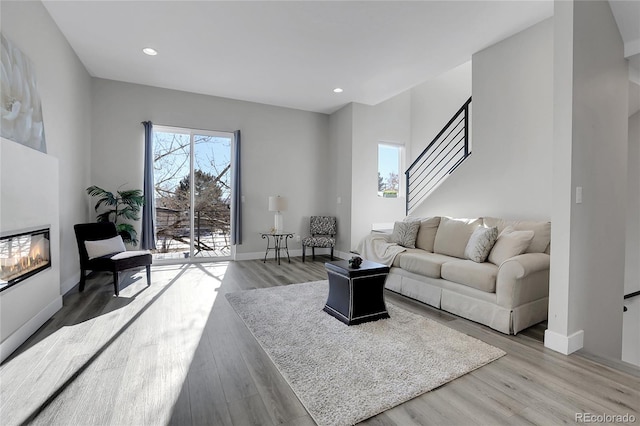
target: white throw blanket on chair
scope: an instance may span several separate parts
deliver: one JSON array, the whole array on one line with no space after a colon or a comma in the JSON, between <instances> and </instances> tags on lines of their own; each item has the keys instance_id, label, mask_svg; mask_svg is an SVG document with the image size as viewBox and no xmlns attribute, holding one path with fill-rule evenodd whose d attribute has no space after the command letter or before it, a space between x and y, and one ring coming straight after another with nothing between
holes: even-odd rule
<instances>
[{"instance_id":1,"label":"white throw blanket on chair","mask_svg":"<svg viewBox=\"0 0 640 426\"><path fill-rule=\"evenodd\" d=\"M396 256L407 249L395 243L390 243L388 240L389 234L372 233L361 240L356 248L356 252L365 259L371 261L391 266Z\"/></svg>"}]
</instances>

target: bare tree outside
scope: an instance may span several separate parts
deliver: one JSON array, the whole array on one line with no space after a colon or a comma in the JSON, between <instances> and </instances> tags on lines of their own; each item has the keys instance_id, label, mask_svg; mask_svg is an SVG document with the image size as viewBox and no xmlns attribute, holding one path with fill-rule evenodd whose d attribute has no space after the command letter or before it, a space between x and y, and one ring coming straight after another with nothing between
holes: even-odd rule
<instances>
[{"instance_id":1,"label":"bare tree outside","mask_svg":"<svg viewBox=\"0 0 640 426\"><path fill-rule=\"evenodd\" d=\"M193 169L194 181L192 186L191 179L191 136L186 133L154 132L154 167L156 214L157 253L176 253L188 256L191 241L193 238L194 256L211 256L228 255L230 248L230 200L231 196L230 177L230 163L231 139L223 137L193 134ZM191 226L191 191L194 195L194 228L192 233Z\"/></svg>"},{"instance_id":2,"label":"bare tree outside","mask_svg":"<svg viewBox=\"0 0 640 426\"><path fill-rule=\"evenodd\" d=\"M385 190L393 190L397 192L399 191L399 186L400 182L398 173L390 172L386 180Z\"/></svg>"},{"instance_id":3,"label":"bare tree outside","mask_svg":"<svg viewBox=\"0 0 640 426\"><path fill-rule=\"evenodd\" d=\"M402 150L402 146L394 144L378 143L378 196L386 198L397 198L400 191L400 157Z\"/></svg>"}]
</instances>

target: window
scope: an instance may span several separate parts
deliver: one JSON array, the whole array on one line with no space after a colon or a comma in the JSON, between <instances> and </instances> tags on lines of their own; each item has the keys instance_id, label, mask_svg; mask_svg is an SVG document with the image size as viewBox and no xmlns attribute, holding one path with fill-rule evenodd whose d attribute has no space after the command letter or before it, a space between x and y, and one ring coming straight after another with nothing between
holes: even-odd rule
<instances>
[{"instance_id":1,"label":"window","mask_svg":"<svg viewBox=\"0 0 640 426\"><path fill-rule=\"evenodd\" d=\"M401 176L403 145L388 143L378 143L378 196L385 198L397 198L401 193L400 176Z\"/></svg>"}]
</instances>

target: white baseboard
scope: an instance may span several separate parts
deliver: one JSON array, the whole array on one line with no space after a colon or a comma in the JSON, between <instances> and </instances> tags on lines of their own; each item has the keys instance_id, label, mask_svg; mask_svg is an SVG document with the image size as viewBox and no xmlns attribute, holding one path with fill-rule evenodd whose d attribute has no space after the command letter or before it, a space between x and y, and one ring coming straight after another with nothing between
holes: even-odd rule
<instances>
[{"instance_id":1,"label":"white baseboard","mask_svg":"<svg viewBox=\"0 0 640 426\"><path fill-rule=\"evenodd\" d=\"M58 296L49 304L35 316L3 341L0 345L0 362L2 362L10 355L32 335L62 307L62 297Z\"/></svg>"},{"instance_id":2,"label":"white baseboard","mask_svg":"<svg viewBox=\"0 0 640 426\"><path fill-rule=\"evenodd\" d=\"M80 279L80 272L75 273L72 277L68 279L63 283L61 285L61 294L64 295L72 289L79 283Z\"/></svg>"},{"instance_id":3,"label":"white baseboard","mask_svg":"<svg viewBox=\"0 0 640 426\"><path fill-rule=\"evenodd\" d=\"M580 330L568 336L563 335L547 329L544 336L544 346L548 348L566 355L568 355L582 348L584 344L584 331Z\"/></svg>"},{"instance_id":4,"label":"white baseboard","mask_svg":"<svg viewBox=\"0 0 640 426\"><path fill-rule=\"evenodd\" d=\"M235 260L239 261L243 260L247 260L264 259L265 253L263 252L251 252L249 253L236 253ZM350 259L354 254L338 251L334 251L334 257L342 259ZM290 257L302 257L302 249L289 249L289 253ZM320 248L316 248L316 255L330 255L330 249ZM267 260L273 260L274 255L271 251L267 256ZM310 250L307 250L306 256L308 257L311 256ZM280 254L286 259L286 252Z\"/></svg>"}]
</instances>

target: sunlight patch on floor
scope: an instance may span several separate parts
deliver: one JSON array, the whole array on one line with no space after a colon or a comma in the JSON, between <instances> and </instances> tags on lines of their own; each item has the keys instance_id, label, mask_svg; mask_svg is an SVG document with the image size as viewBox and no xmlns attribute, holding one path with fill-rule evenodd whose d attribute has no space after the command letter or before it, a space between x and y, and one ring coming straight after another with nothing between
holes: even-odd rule
<instances>
[{"instance_id":1,"label":"sunlight patch on floor","mask_svg":"<svg viewBox=\"0 0 640 426\"><path fill-rule=\"evenodd\" d=\"M76 400L78 394L90 394L92 389L118 395L115 406L132 406L134 413L128 412L122 420L128 423L134 420L148 424L166 423L186 381L188 371L197 350L227 268L228 262L206 264L153 266L151 286L147 286L146 274L143 269L125 280L119 297L105 298L105 305L86 318L78 317L76 322L65 323L0 368L0 380L17 384L11 389L3 388L1 394L1 412L13 414L8 421L19 423L38 413L35 421L60 417L73 418L84 404ZM100 418L111 417L111 424L118 424L119 411L105 406ZM158 391L163 395L163 404L156 404ZM121 387L128 390L121 393L112 391ZM122 387L123 381L130 382ZM86 291L92 291L89 284Z\"/></svg>"}]
</instances>

